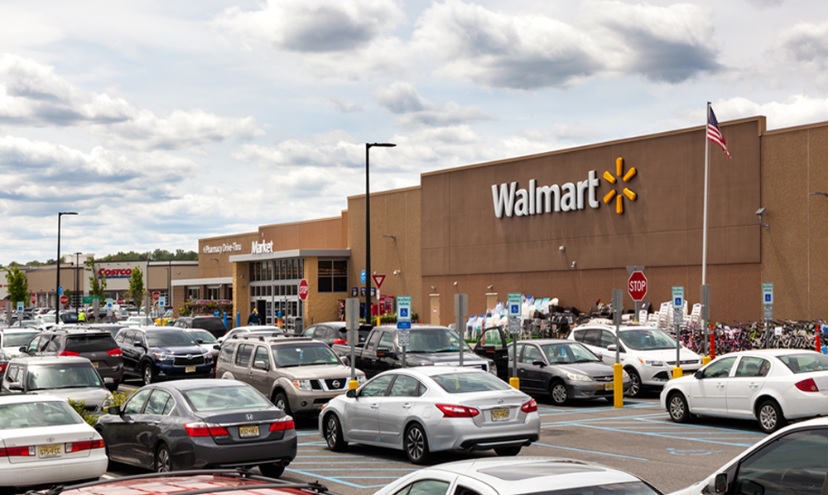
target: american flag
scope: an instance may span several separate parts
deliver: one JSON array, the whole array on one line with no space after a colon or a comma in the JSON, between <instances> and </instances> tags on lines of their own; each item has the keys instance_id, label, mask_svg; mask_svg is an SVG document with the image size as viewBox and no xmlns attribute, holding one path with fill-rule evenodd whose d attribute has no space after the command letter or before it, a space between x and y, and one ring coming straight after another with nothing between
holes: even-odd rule
<instances>
[{"instance_id":1,"label":"american flag","mask_svg":"<svg viewBox=\"0 0 829 495\"><path fill-rule=\"evenodd\" d=\"M719 128L718 122L713 110L709 104L708 109L707 139L719 145L720 147L728 158L732 158L732 155L728 152L726 141Z\"/></svg>"}]
</instances>

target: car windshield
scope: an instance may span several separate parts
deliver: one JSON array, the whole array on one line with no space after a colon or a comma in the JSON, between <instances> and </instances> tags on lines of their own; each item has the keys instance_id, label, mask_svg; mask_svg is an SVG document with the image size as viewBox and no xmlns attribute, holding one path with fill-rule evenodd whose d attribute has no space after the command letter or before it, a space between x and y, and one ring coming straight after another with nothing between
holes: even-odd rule
<instances>
[{"instance_id":1,"label":"car windshield","mask_svg":"<svg viewBox=\"0 0 829 495\"><path fill-rule=\"evenodd\" d=\"M33 337L40 332L35 331L27 332L4 334L2 338L2 347L20 347L26 345Z\"/></svg>"},{"instance_id":2,"label":"car windshield","mask_svg":"<svg viewBox=\"0 0 829 495\"><path fill-rule=\"evenodd\" d=\"M249 386L222 386L187 390L183 390L182 393L194 412L209 412L226 410L249 409L272 409L276 407L255 389Z\"/></svg>"},{"instance_id":3,"label":"car windshield","mask_svg":"<svg viewBox=\"0 0 829 495\"><path fill-rule=\"evenodd\" d=\"M619 338L626 347L637 350L676 349L676 341L662 330L656 329L636 329L634 330L624 330L619 332Z\"/></svg>"},{"instance_id":4,"label":"car windshield","mask_svg":"<svg viewBox=\"0 0 829 495\"><path fill-rule=\"evenodd\" d=\"M173 347L194 346L198 344L194 340L186 331L178 331L158 332L150 331L146 333L147 342L150 347Z\"/></svg>"},{"instance_id":5,"label":"car windshield","mask_svg":"<svg viewBox=\"0 0 829 495\"><path fill-rule=\"evenodd\" d=\"M85 363L74 363L70 364L62 363L58 365L30 365L28 368L27 383L29 391L38 390L46 390L75 388L102 387L101 379L98 374L91 364Z\"/></svg>"},{"instance_id":6,"label":"car windshield","mask_svg":"<svg viewBox=\"0 0 829 495\"><path fill-rule=\"evenodd\" d=\"M6 404L0 405L0 430L16 428L30 428L48 426L67 425L84 423L82 419L65 401L34 401L30 402Z\"/></svg>"},{"instance_id":7,"label":"car windshield","mask_svg":"<svg viewBox=\"0 0 829 495\"><path fill-rule=\"evenodd\" d=\"M405 350L410 353L454 352L459 352L460 339L455 331L448 330L424 330L410 331L410 343ZM468 346L464 342L465 350L469 350Z\"/></svg>"},{"instance_id":8,"label":"car windshield","mask_svg":"<svg viewBox=\"0 0 829 495\"><path fill-rule=\"evenodd\" d=\"M199 330L193 330L189 332L194 339L200 340L204 344L211 344L218 343L218 340L209 332L205 330Z\"/></svg>"},{"instance_id":9,"label":"car windshield","mask_svg":"<svg viewBox=\"0 0 829 495\"><path fill-rule=\"evenodd\" d=\"M820 371L827 371L827 355L815 352L807 352L809 353L781 355L776 357L781 361L794 373L802 373Z\"/></svg>"},{"instance_id":10,"label":"car windshield","mask_svg":"<svg viewBox=\"0 0 829 495\"><path fill-rule=\"evenodd\" d=\"M338 357L334 353L328 345L317 343L307 343L309 344L289 345L279 345L272 348L273 357L276 364L281 367L288 367L310 365L319 365L342 364Z\"/></svg>"},{"instance_id":11,"label":"car windshield","mask_svg":"<svg viewBox=\"0 0 829 495\"><path fill-rule=\"evenodd\" d=\"M447 392L454 394L457 393L463 393L487 391L510 390L512 387L502 380L495 376L485 372L457 372L437 375L431 377L437 384Z\"/></svg>"},{"instance_id":12,"label":"car windshield","mask_svg":"<svg viewBox=\"0 0 829 495\"><path fill-rule=\"evenodd\" d=\"M541 345L548 360L551 364L561 363L565 364L587 362L594 362L601 361L599 358L582 345L577 343L559 343L555 344Z\"/></svg>"},{"instance_id":13,"label":"car windshield","mask_svg":"<svg viewBox=\"0 0 829 495\"><path fill-rule=\"evenodd\" d=\"M548 490L523 494L521 495L583 495L587 494L594 495L658 495L661 493L643 482L637 481L632 482L627 482L589 486L557 490Z\"/></svg>"}]
</instances>

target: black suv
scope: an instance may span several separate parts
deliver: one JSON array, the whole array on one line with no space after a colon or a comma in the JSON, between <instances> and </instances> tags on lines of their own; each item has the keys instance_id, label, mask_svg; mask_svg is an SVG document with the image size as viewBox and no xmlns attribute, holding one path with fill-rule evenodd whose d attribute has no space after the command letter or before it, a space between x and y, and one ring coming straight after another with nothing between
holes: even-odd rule
<instances>
[{"instance_id":1,"label":"black suv","mask_svg":"<svg viewBox=\"0 0 829 495\"><path fill-rule=\"evenodd\" d=\"M162 380L188 378L213 378L215 362L210 352L203 350L192 336L185 329L169 327L128 327L121 330L116 336L115 340L123 352L125 370L125 374L139 376L145 385Z\"/></svg>"},{"instance_id":2,"label":"black suv","mask_svg":"<svg viewBox=\"0 0 829 495\"><path fill-rule=\"evenodd\" d=\"M227 330L224 321L221 317L213 316L188 316L184 317L180 317L175 320L173 327L186 328L184 329L194 328L203 329L208 331L214 335L217 339L223 336Z\"/></svg>"},{"instance_id":3,"label":"black suv","mask_svg":"<svg viewBox=\"0 0 829 495\"><path fill-rule=\"evenodd\" d=\"M83 326L60 326L48 331L41 332L20 349L21 353L31 356L44 356L48 355L69 356L80 356L88 359L96 369L110 391L116 391L123 378L124 364L122 351L109 332L95 329L89 329Z\"/></svg>"}]
</instances>

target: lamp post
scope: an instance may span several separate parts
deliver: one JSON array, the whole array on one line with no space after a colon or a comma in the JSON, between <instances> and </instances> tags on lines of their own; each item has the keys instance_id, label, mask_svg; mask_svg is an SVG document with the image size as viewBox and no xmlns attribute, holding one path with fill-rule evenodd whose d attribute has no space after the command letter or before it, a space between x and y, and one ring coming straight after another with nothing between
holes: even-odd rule
<instances>
[{"instance_id":1,"label":"lamp post","mask_svg":"<svg viewBox=\"0 0 829 495\"><path fill-rule=\"evenodd\" d=\"M365 315L366 323L373 326L371 315L371 258L370 235L370 197L369 174L369 150L373 147L396 147L395 143L366 143L366 199L365 201L366 219L366 290Z\"/></svg>"},{"instance_id":2,"label":"lamp post","mask_svg":"<svg viewBox=\"0 0 829 495\"><path fill-rule=\"evenodd\" d=\"M61 246L60 242L61 234L61 217L64 215L78 215L78 212L58 212L58 220L57 243L57 253L56 298L56 321L58 321L60 316L60 274L61 252Z\"/></svg>"},{"instance_id":3,"label":"lamp post","mask_svg":"<svg viewBox=\"0 0 829 495\"><path fill-rule=\"evenodd\" d=\"M79 310L79 306L82 301L82 294L79 294L79 285L80 280L79 269L79 258L80 252L76 252L75 275L75 286L74 299L75 313L77 317Z\"/></svg>"}]
</instances>

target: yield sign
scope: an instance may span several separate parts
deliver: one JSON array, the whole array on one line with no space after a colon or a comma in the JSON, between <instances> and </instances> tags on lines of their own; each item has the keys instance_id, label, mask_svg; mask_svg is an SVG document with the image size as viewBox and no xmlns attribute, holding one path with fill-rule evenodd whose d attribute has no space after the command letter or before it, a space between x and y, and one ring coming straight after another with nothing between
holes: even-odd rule
<instances>
[{"instance_id":1,"label":"yield sign","mask_svg":"<svg viewBox=\"0 0 829 495\"><path fill-rule=\"evenodd\" d=\"M387 275L383 274L373 274L372 277L373 280L376 285L378 290L380 289Z\"/></svg>"}]
</instances>

